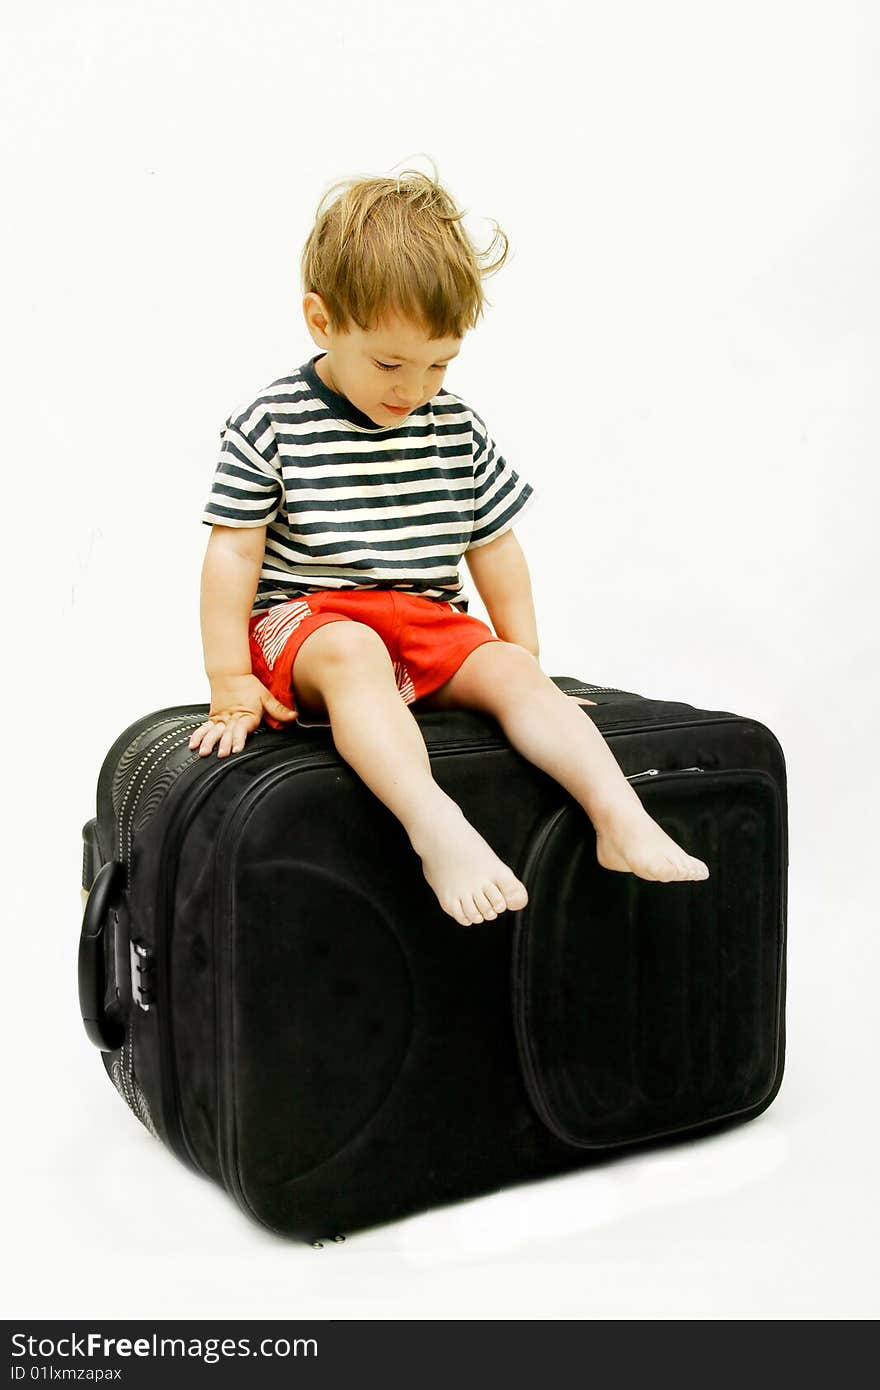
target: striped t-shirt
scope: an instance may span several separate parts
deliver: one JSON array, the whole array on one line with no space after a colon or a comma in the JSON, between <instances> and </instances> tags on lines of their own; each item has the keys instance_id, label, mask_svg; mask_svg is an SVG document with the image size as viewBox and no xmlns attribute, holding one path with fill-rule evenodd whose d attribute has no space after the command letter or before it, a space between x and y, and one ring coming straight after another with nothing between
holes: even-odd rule
<instances>
[{"instance_id":1,"label":"striped t-shirt","mask_svg":"<svg viewBox=\"0 0 880 1390\"><path fill-rule=\"evenodd\" d=\"M201 521L231 527L267 526L265 550L252 612L322 589L392 588L452 603L467 611L457 564L463 554L502 535L533 499L533 489L504 460L478 414L445 388L398 425L380 426L321 380L314 367L321 354L271 384L254 401L227 417L212 487Z\"/></svg>"}]
</instances>

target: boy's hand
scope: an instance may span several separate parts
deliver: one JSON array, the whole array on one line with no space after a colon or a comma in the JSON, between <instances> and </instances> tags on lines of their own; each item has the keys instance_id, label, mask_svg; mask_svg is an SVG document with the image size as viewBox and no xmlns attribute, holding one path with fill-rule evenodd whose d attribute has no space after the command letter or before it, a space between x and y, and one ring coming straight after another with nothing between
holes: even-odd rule
<instances>
[{"instance_id":1,"label":"boy's hand","mask_svg":"<svg viewBox=\"0 0 880 1390\"><path fill-rule=\"evenodd\" d=\"M188 744L191 750L198 748L200 756L208 755L219 741L218 758L243 749L248 734L254 731L261 722L264 709L276 719L291 721L297 718L296 712L283 704L252 674L212 680L210 710L207 720L194 731Z\"/></svg>"}]
</instances>

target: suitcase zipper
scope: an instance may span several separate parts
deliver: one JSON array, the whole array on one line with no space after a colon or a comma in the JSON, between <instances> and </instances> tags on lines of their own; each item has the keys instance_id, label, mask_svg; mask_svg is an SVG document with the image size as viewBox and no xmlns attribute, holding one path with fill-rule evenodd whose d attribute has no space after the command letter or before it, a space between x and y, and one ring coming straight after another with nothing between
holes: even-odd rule
<instances>
[{"instance_id":1,"label":"suitcase zipper","mask_svg":"<svg viewBox=\"0 0 880 1390\"><path fill-rule=\"evenodd\" d=\"M147 1105L146 1100L136 1080L134 1073L134 1057L132 1041L129 1036L123 1044L118 1056L112 1062L109 1069L110 1078L124 1101L133 1114L154 1138L159 1138Z\"/></svg>"},{"instance_id":2,"label":"suitcase zipper","mask_svg":"<svg viewBox=\"0 0 880 1390\"><path fill-rule=\"evenodd\" d=\"M142 1092L134 1076L134 1052L132 1040L130 1036L123 1045L119 1070L123 1097L136 1117L154 1138L158 1138L157 1132Z\"/></svg>"},{"instance_id":3,"label":"suitcase zipper","mask_svg":"<svg viewBox=\"0 0 880 1390\"><path fill-rule=\"evenodd\" d=\"M633 692L627 691L620 688L610 687L606 687L598 685L579 685L577 686L570 686L562 688L564 694L571 695L588 695L594 693L610 693L633 694Z\"/></svg>"},{"instance_id":4,"label":"suitcase zipper","mask_svg":"<svg viewBox=\"0 0 880 1390\"><path fill-rule=\"evenodd\" d=\"M662 775L667 775L672 772L703 772L704 768L694 766L680 769L666 769L662 770L654 768L645 770L637 773L628 775L626 780L632 782L641 778Z\"/></svg>"},{"instance_id":5,"label":"suitcase zipper","mask_svg":"<svg viewBox=\"0 0 880 1390\"><path fill-rule=\"evenodd\" d=\"M188 744L190 737L201 721L195 723L187 717L183 733L179 727L167 733L149 748L130 775L118 814L118 849L117 858L126 865L130 864L135 816L153 771L167 759L170 754ZM138 786L138 778L142 768L149 763ZM137 786L137 790L130 805L128 804ZM181 772L191 764L182 764Z\"/></svg>"}]
</instances>

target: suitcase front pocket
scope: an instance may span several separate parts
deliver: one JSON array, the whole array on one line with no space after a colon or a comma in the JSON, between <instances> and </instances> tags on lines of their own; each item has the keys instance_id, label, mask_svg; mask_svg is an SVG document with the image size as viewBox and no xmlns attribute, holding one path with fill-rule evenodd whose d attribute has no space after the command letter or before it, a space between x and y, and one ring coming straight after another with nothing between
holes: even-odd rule
<instances>
[{"instance_id":1,"label":"suitcase front pocket","mask_svg":"<svg viewBox=\"0 0 880 1390\"><path fill-rule=\"evenodd\" d=\"M649 771L629 778L650 814L685 850L708 863L708 880L660 883L601 868L596 857L596 836L584 811L570 799L538 829L523 875L531 898L513 925L512 1000L518 1055L529 1096L540 1118L560 1139L581 1147L605 1147L669 1134L764 1108L781 1076L785 842L782 804L777 785L768 773L751 769L706 770Z\"/></svg>"}]
</instances>

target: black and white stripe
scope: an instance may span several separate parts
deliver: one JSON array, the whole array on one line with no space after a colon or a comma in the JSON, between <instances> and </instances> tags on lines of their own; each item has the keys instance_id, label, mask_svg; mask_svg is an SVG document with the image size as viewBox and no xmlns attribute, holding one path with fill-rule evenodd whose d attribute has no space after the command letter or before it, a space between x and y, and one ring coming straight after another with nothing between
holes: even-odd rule
<instances>
[{"instance_id":1,"label":"black and white stripe","mask_svg":"<svg viewBox=\"0 0 880 1390\"><path fill-rule=\"evenodd\" d=\"M534 489L505 462L479 415L445 388L400 424L381 428L321 381L313 365L320 355L270 385L253 401L227 418L210 495L201 519L205 524L239 527L267 525L265 553L252 612L317 590L391 587L468 607L457 568L462 554L501 535L532 501Z\"/></svg>"}]
</instances>

